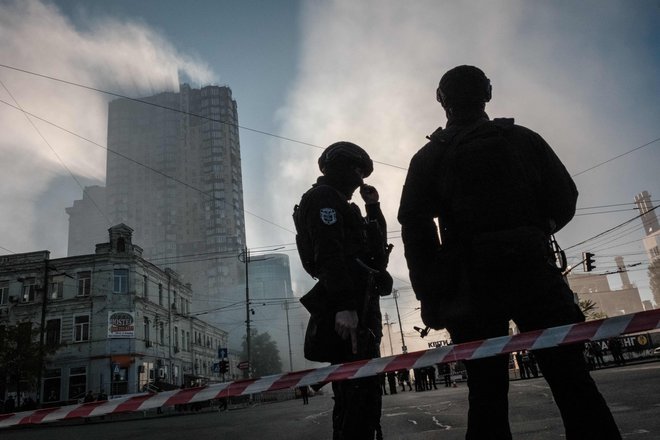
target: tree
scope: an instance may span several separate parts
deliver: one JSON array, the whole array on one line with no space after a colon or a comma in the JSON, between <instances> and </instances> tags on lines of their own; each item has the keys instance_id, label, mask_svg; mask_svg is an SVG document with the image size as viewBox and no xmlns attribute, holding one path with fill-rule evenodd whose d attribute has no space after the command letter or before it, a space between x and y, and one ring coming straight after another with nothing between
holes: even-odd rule
<instances>
[{"instance_id":1,"label":"tree","mask_svg":"<svg viewBox=\"0 0 660 440\"><path fill-rule=\"evenodd\" d=\"M55 352L59 346L45 346L41 347L39 342L40 332L39 327L33 327L31 322L24 322L17 325L10 325L0 326L0 379L2 379L0 393L13 385L18 395L21 391L21 384L25 384L33 390L37 385L37 380L47 356Z\"/></svg>"},{"instance_id":2,"label":"tree","mask_svg":"<svg viewBox=\"0 0 660 440\"><path fill-rule=\"evenodd\" d=\"M281 360L276 342L272 340L270 334L266 332L258 334L256 330L252 328L250 342L250 352L252 377L260 377L280 373L282 372ZM247 360L247 348L246 339L244 336L243 341L243 346L242 359Z\"/></svg>"},{"instance_id":3,"label":"tree","mask_svg":"<svg viewBox=\"0 0 660 440\"><path fill-rule=\"evenodd\" d=\"M648 274L650 282L650 286L653 296L656 307L660 307L660 257L656 257L651 262L648 267Z\"/></svg>"},{"instance_id":4,"label":"tree","mask_svg":"<svg viewBox=\"0 0 660 440\"><path fill-rule=\"evenodd\" d=\"M579 300L579 306L585 316L587 321L600 319L607 318L607 315L597 310L597 305L594 301L590 299L584 300Z\"/></svg>"}]
</instances>

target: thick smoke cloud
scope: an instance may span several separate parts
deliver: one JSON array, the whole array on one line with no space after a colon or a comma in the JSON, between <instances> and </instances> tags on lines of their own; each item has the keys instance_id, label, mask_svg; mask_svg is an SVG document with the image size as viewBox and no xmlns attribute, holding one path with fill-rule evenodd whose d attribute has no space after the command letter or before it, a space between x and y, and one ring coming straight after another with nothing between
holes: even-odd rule
<instances>
[{"instance_id":1,"label":"thick smoke cloud","mask_svg":"<svg viewBox=\"0 0 660 440\"><path fill-rule=\"evenodd\" d=\"M82 190L70 174L76 175L81 184L104 183L106 150L34 118L27 118L17 107L101 145L106 145L107 103L111 98L102 94L5 68L0 68L0 99L5 102L0 106L0 118L3 135L0 141L0 151L3 159L0 163L0 198L5 206L0 221L3 237L0 246L14 252L26 252L38 249L50 249L53 257L66 255L67 220L64 208L82 196ZM53 6L31 0L0 2L0 39L2 46L0 63L17 68L131 96L142 96L166 90L176 90L179 84L178 71L182 71L197 82L208 83L214 78L203 63L183 57L162 37L141 23L106 19L89 21L85 29L78 29Z\"/></svg>"},{"instance_id":2,"label":"thick smoke cloud","mask_svg":"<svg viewBox=\"0 0 660 440\"><path fill-rule=\"evenodd\" d=\"M647 95L648 90L658 90L658 66L644 42L646 33L654 34L652 20L644 17L648 8L658 17L651 2L637 3L638 9L625 2L555 2L551 3L507 2L391 2L371 1L357 2L307 2L299 74L285 106L278 112L283 134L323 147L339 139L351 140L365 147L376 161L406 168L413 153L425 143L425 137L445 122L443 110L435 100L434 91L443 72L459 64L479 65L493 81L493 99L486 109L491 117L516 117L516 122L538 131L552 146L573 174L657 137L658 93ZM575 178L581 192L580 207L632 201L634 195L645 189L659 193L656 167L647 163L660 163L657 145L651 147ZM273 195L271 212L278 213L277 222L290 225L289 210L318 174L315 164L321 149L296 147L282 141L274 147L272 180L279 179L281 190ZM404 290L407 276L396 213L406 171L378 163L369 183L378 186L395 249L390 268ZM576 243L635 215L631 212L575 221L559 237L564 245ZM624 170L631 180L612 179ZM636 108L635 116L625 113L629 108Z\"/></svg>"}]
</instances>

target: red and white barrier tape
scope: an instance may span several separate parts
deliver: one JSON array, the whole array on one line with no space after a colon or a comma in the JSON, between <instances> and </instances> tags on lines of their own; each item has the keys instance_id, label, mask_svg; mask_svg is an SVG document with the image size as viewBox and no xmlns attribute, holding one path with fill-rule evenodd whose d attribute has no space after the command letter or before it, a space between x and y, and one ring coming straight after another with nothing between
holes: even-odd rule
<instances>
[{"instance_id":1,"label":"red and white barrier tape","mask_svg":"<svg viewBox=\"0 0 660 440\"><path fill-rule=\"evenodd\" d=\"M532 350L599 340L621 335L660 328L660 309L563 326L477 341L386 357L347 363L265 377L157 393L144 393L111 400L8 414L0 414L0 428L18 425L39 424L74 418L99 416L109 414L142 411L155 408L206 401L214 399L292 388L300 386L373 376L380 373L431 366L439 363L482 358L523 350Z\"/></svg>"}]
</instances>

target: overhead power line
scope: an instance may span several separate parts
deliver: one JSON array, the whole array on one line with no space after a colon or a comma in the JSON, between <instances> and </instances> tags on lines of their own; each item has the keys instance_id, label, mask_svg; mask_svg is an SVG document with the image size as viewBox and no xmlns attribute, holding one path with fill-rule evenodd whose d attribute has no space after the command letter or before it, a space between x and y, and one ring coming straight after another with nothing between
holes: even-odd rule
<instances>
[{"instance_id":1,"label":"overhead power line","mask_svg":"<svg viewBox=\"0 0 660 440\"><path fill-rule=\"evenodd\" d=\"M660 137L650 141L640 146L634 148L628 151L602 162L595 165L577 173L572 175L572 177L576 177L582 174L592 170L615 160L633 152L648 146L656 142L660 141Z\"/></svg>"},{"instance_id":2,"label":"overhead power line","mask_svg":"<svg viewBox=\"0 0 660 440\"><path fill-rule=\"evenodd\" d=\"M611 204L605 205L601 205L586 207L577 207L576 210L582 210L597 209L613 207L624 206L635 205L635 202L628 202L626 203ZM660 202L660 200L651 200L652 203L656 203Z\"/></svg>"},{"instance_id":3,"label":"overhead power line","mask_svg":"<svg viewBox=\"0 0 660 440\"><path fill-rule=\"evenodd\" d=\"M611 228L592 237L575 244L564 249L564 250L568 250L576 247L586 243L604 235L615 230L640 218L648 213L653 211L659 207L657 206L653 208L642 214L640 214L618 225Z\"/></svg>"},{"instance_id":4,"label":"overhead power line","mask_svg":"<svg viewBox=\"0 0 660 440\"><path fill-rule=\"evenodd\" d=\"M51 150L61 164L81 189L84 195L86 192L92 203L102 216L105 217L108 226L110 226L110 220L104 211L99 206L96 202L87 192L79 180L68 167L52 145L50 143L39 129L30 118L27 112L25 112L11 92L6 86L2 80L0 80L0 84L3 87L30 124L44 142Z\"/></svg>"},{"instance_id":5,"label":"overhead power line","mask_svg":"<svg viewBox=\"0 0 660 440\"><path fill-rule=\"evenodd\" d=\"M137 98L133 98L126 95L62 79L3 64L0 64L1 67L58 82L77 87L140 103L198 118L231 126L244 130L287 141L319 149L325 149L326 147L320 146L312 143L274 134L266 131L243 126L239 124L221 120L172 107L170 107ZM372 162L406 171L407 168L375 160Z\"/></svg>"},{"instance_id":6,"label":"overhead power line","mask_svg":"<svg viewBox=\"0 0 660 440\"><path fill-rule=\"evenodd\" d=\"M184 181L170 175L134 159L119 152L113 150L109 148L59 125L32 113L22 109L3 100L0 100L0 102L24 113L34 118L44 122L96 146L136 164L164 177L182 185L190 189L198 192L205 196L225 204L231 206L226 200L210 195L205 191ZM293 231L249 211L242 209L245 213L272 225L291 233L295 233Z\"/></svg>"},{"instance_id":7,"label":"overhead power line","mask_svg":"<svg viewBox=\"0 0 660 440\"><path fill-rule=\"evenodd\" d=\"M4 250L12 254L16 253L2 246L0 246L0 249Z\"/></svg>"},{"instance_id":8,"label":"overhead power line","mask_svg":"<svg viewBox=\"0 0 660 440\"><path fill-rule=\"evenodd\" d=\"M593 212L583 213L579 213L575 214L576 218L578 216L583 216L594 215L610 213L619 212L627 212L636 210L638 208L627 208L629 209L624 209L612 210Z\"/></svg>"},{"instance_id":9,"label":"overhead power line","mask_svg":"<svg viewBox=\"0 0 660 440\"><path fill-rule=\"evenodd\" d=\"M165 106L90 86L22 69L0 63L1 67L77 87L153 106L203 119L235 127L241 129L312 147L322 149L323 147L307 142L301 141L233 123L197 114L184 111L180 109ZM211 196L204 191L196 187L131 158L56 124L4 101L0 100L1 102L22 112L27 116L31 116L70 134L95 145L147 169L223 203L228 204L225 200ZM577 173L572 176L575 177L628 154L648 146L660 140L658 138ZM575 247L606 234L641 216L637 216L631 220L574 245L566 249ZM243 209L245 213L293 234L294 232L269 220ZM629 204L616 204L597 207L577 208L581 209L591 209L612 206L624 206ZM383 165L405 170L406 168L382 162L373 161ZM624 210L579 214L577 215L588 215L624 211Z\"/></svg>"}]
</instances>

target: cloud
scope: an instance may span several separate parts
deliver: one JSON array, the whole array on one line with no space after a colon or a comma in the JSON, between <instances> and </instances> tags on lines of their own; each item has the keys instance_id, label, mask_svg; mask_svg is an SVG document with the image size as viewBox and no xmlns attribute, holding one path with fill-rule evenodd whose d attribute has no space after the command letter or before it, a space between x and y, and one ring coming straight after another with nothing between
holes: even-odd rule
<instances>
[{"instance_id":1,"label":"cloud","mask_svg":"<svg viewBox=\"0 0 660 440\"><path fill-rule=\"evenodd\" d=\"M657 97L644 96L643 92L657 83L658 65L646 57L654 51L644 47L645 32L653 34L653 20L644 17L652 2L638 3L636 8L625 2L601 2L577 5L572 2L533 3L519 2L443 2L433 1L399 2L337 0L330 2L307 2L304 12L303 39L297 78L284 106L277 112L283 135L323 146L344 138L364 146L377 161L406 168L412 155L426 142L424 137L445 122L443 111L435 100L434 91L442 72L462 63L481 66L494 84L494 97L487 110L492 117L512 117L543 135L573 173L655 138L658 113ZM579 179L581 206L628 202L650 182L658 194L657 172L644 163L659 157L657 146ZM320 150L284 142L277 143L270 158L276 164L268 180L279 189L271 196L270 212L280 213L276 223L291 225L289 209L317 177L316 161ZM390 268L398 280L408 279L395 215L406 171L377 164L369 183L378 186L395 249ZM607 222L593 221L588 227L567 228L563 243L570 244L595 234ZM628 167L632 161L638 173L630 182L611 181L617 167ZM622 109L637 104L640 116L622 115Z\"/></svg>"},{"instance_id":2,"label":"cloud","mask_svg":"<svg viewBox=\"0 0 660 440\"><path fill-rule=\"evenodd\" d=\"M51 249L53 256L64 256L66 249L67 216L63 210L83 194L69 172L86 182L102 183L105 178L105 150L35 118L29 118L11 106L17 107L101 145L106 145L107 119L107 103L113 97L6 68L0 68L0 99L6 103L0 106L3 135L0 144L3 160L0 164L0 199L11 208L4 211L0 221L1 231L13 231L3 236L2 246L15 252L25 252L37 249ZM2 64L88 86L137 97L179 88L178 71L182 71L195 82L210 83L215 77L205 64L181 55L160 35L142 23L108 18L90 19L83 29L77 27L54 6L34 0L0 2L0 39L3 43L1 60ZM52 187L65 175L72 184L66 192ZM44 223L48 223L49 235L43 236Z\"/></svg>"}]
</instances>

